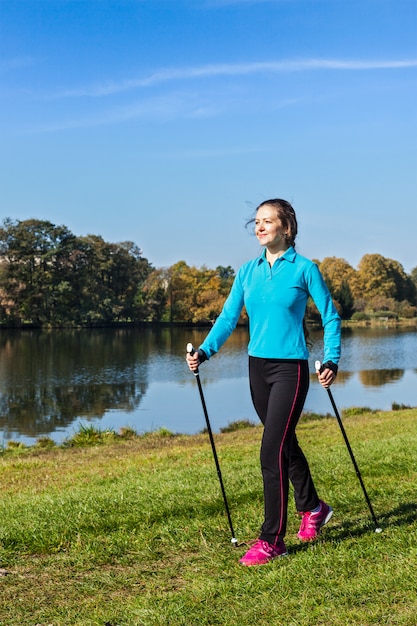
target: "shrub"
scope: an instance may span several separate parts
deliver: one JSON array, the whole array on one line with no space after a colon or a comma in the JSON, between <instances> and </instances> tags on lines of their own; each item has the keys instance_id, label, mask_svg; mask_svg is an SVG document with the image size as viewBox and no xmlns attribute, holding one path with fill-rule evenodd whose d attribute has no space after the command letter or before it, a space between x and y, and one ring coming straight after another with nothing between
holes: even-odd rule
<instances>
[{"instance_id":1,"label":"shrub","mask_svg":"<svg viewBox=\"0 0 417 626\"><path fill-rule=\"evenodd\" d=\"M36 441L36 447L41 448L51 448L56 446L56 444L50 437L44 436L40 436Z\"/></svg>"},{"instance_id":2,"label":"shrub","mask_svg":"<svg viewBox=\"0 0 417 626\"><path fill-rule=\"evenodd\" d=\"M120 438L125 439L133 439L138 436L136 430L130 427L124 427L120 428L119 433Z\"/></svg>"},{"instance_id":3,"label":"shrub","mask_svg":"<svg viewBox=\"0 0 417 626\"><path fill-rule=\"evenodd\" d=\"M382 310L383 311L379 310L380 311L375 311L372 315L373 318L399 319L396 313L392 311L386 310L388 311Z\"/></svg>"},{"instance_id":4,"label":"shrub","mask_svg":"<svg viewBox=\"0 0 417 626\"><path fill-rule=\"evenodd\" d=\"M21 449L26 447L24 443L12 440L9 440L7 444L7 448L11 449L20 448L22 448Z\"/></svg>"},{"instance_id":5,"label":"shrub","mask_svg":"<svg viewBox=\"0 0 417 626\"><path fill-rule=\"evenodd\" d=\"M248 420L237 420L231 423L230 423L225 427L220 428L220 432L222 433L233 432L244 429L248 428L252 428L256 426L257 425L252 422Z\"/></svg>"},{"instance_id":6,"label":"shrub","mask_svg":"<svg viewBox=\"0 0 417 626\"><path fill-rule=\"evenodd\" d=\"M361 415L369 413L375 413L378 411L372 409L368 407L348 407L350 408L343 409L342 412L342 416L345 417L349 417Z\"/></svg>"},{"instance_id":7,"label":"shrub","mask_svg":"<svg viewBox=\"0 0 417 626\"><path fill-rule=\"evenodd\" d=\"M394 402L392 404L392 411L404 410L409 409L410 409L414 408L408 405L407 405Z\"/></svg>"},{"instance_id":8,"label":"shrub","mask_svg":"<svg viewBox=\"0 0 417 626\"><path fill-rule=\"evenodd\" d=\"M117 434L113 431L109 430L102 430L92 425L85 426L80 424L79 431L70 438L65 441L65 446L76 447L91 446L113 441L117 438Z\"/></svg>"},{"instance_id":9,"label":"shrub","mask_svg":"<svg viewBox=\"0 0 417 626\"><path fill-rule=\"evenodd\" d=\"M321 414L308 411L304 411L301 416L302 420L310 421L322 419L328 419L334 417L331 413Z\"/></svg>"},{"instance_id":10,"label":"shrub","mask_svg":"<svg viewBox=\"0 0 417 626\"><path fill-rule=\"evenodd\" d=\"M158 429L157 430L146 433L145 432L143 436L149 438L149 437L158 438L162 439L175 437L176 435L171 431L165 427L162 427Z\"/></svg>"},{"instance_id":11,"label":"shrub","mask_svg":"<svg viewBox=\"0 0 417 626\"><path fill-rule=\"evenodd\" d=\"M357 311L352 315L351 319L354 321L366 321L370 319L369 316L369 315L362 311Z\"/></svg>"}]
</instances>

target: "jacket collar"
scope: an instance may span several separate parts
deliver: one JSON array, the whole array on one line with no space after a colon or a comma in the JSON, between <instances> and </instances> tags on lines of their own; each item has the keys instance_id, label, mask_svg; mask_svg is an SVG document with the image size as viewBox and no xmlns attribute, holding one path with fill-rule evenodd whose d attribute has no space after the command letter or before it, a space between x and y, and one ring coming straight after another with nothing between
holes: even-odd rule
<instances>
[{"instance_id":1,"label":"jacket collar","mask_svg":"<svg viewBox=\"0 0 417 626\"><path fill-rule=\"evenodd\" d=\"M284 253L284 254L278 258L286 260L293 263L297 254L294 248L295 247L290 246ZM264 262L266 262L266 248L265 248L258 259L258 264L260 264Z\"/></svg>"}]
</instances>

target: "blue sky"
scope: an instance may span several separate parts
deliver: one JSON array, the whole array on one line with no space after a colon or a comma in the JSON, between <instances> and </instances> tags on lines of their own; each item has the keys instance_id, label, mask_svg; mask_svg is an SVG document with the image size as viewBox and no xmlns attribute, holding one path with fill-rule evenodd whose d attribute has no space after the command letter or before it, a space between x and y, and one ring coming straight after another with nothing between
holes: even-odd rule
<instances>
[{"instance_id":1,"label":"blue sky","mask_svg":"<svg viewBox=\"0 0 417 626\"><path fill-rule=\"evenodd\" d=\"M258 202L276 196L293 202L299 221L298 251L311 258L341 257L355 267L365 253L377 253L399 261L407 272L417 266L417 1L409 0L0 0L0 216L23 220L32 217L66 225L75 235L98 234L108 241L135 241L154 267L166 267L180 260L196 266L239 265L260 252L256 240L244 228Z\"/></svg>"}]
</instances>

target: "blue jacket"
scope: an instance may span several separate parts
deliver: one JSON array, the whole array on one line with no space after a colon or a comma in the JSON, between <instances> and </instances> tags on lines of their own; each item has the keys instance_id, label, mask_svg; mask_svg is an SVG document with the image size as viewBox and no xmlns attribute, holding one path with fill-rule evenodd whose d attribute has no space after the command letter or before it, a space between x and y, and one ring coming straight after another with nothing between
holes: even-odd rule
<instances>
[{"instance_id":1,"label":"blue jacket","mask_svg":"<svg viewBox=\"0 0 417 626\"><path fill-rule=\"evenodd\" d=\"M307 300L311 296L321 315L324 332L324 362L329 361L338 364L341 349L340 318L333 303L330 293L316 264L310 260L300 255L291 246L271 267L266 259L266 251L259 257L244 264L237 273L229 295L225 302L221 313L213 327L200 347L209 358L216 353L234 330L244 304L249 318L249 334L248 355L256 357L278 359L308 359L308 354L303 327L303 320L306 308Z\"/></svg>"}]
</instances>

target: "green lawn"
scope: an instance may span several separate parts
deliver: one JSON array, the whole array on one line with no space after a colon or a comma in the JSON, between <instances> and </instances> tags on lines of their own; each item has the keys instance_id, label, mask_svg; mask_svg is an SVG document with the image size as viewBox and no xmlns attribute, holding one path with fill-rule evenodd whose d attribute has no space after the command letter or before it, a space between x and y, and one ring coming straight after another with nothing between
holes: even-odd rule
<instances>
[{"instance_id":1,"label":"green lawn","mask_svg":"<svg viewBox=\"0 0 417 626\"><path fill-rule=\"evenodd\" d=\"M260 427L216 435L217 450L239 547L233 548L208 436L172 437L166 432L120 440L110 435L89 439L90 446L4 450L0 458L1 493L0 509L0 625L85 626L176 626L231 625L240 626L390 625L415 626L417 622L417 408L345 417L344 424L383 533L377 534L335 418L301 421L298 436L308 457L320 495L334 507L334 516L316 544L301 544L296 537L299 521L291 498L286 541L290 556L256 568L244 568L237 563L248 542L256 538L262 518L262 488L259 464Z\"/></svg>"}]
</instances>

